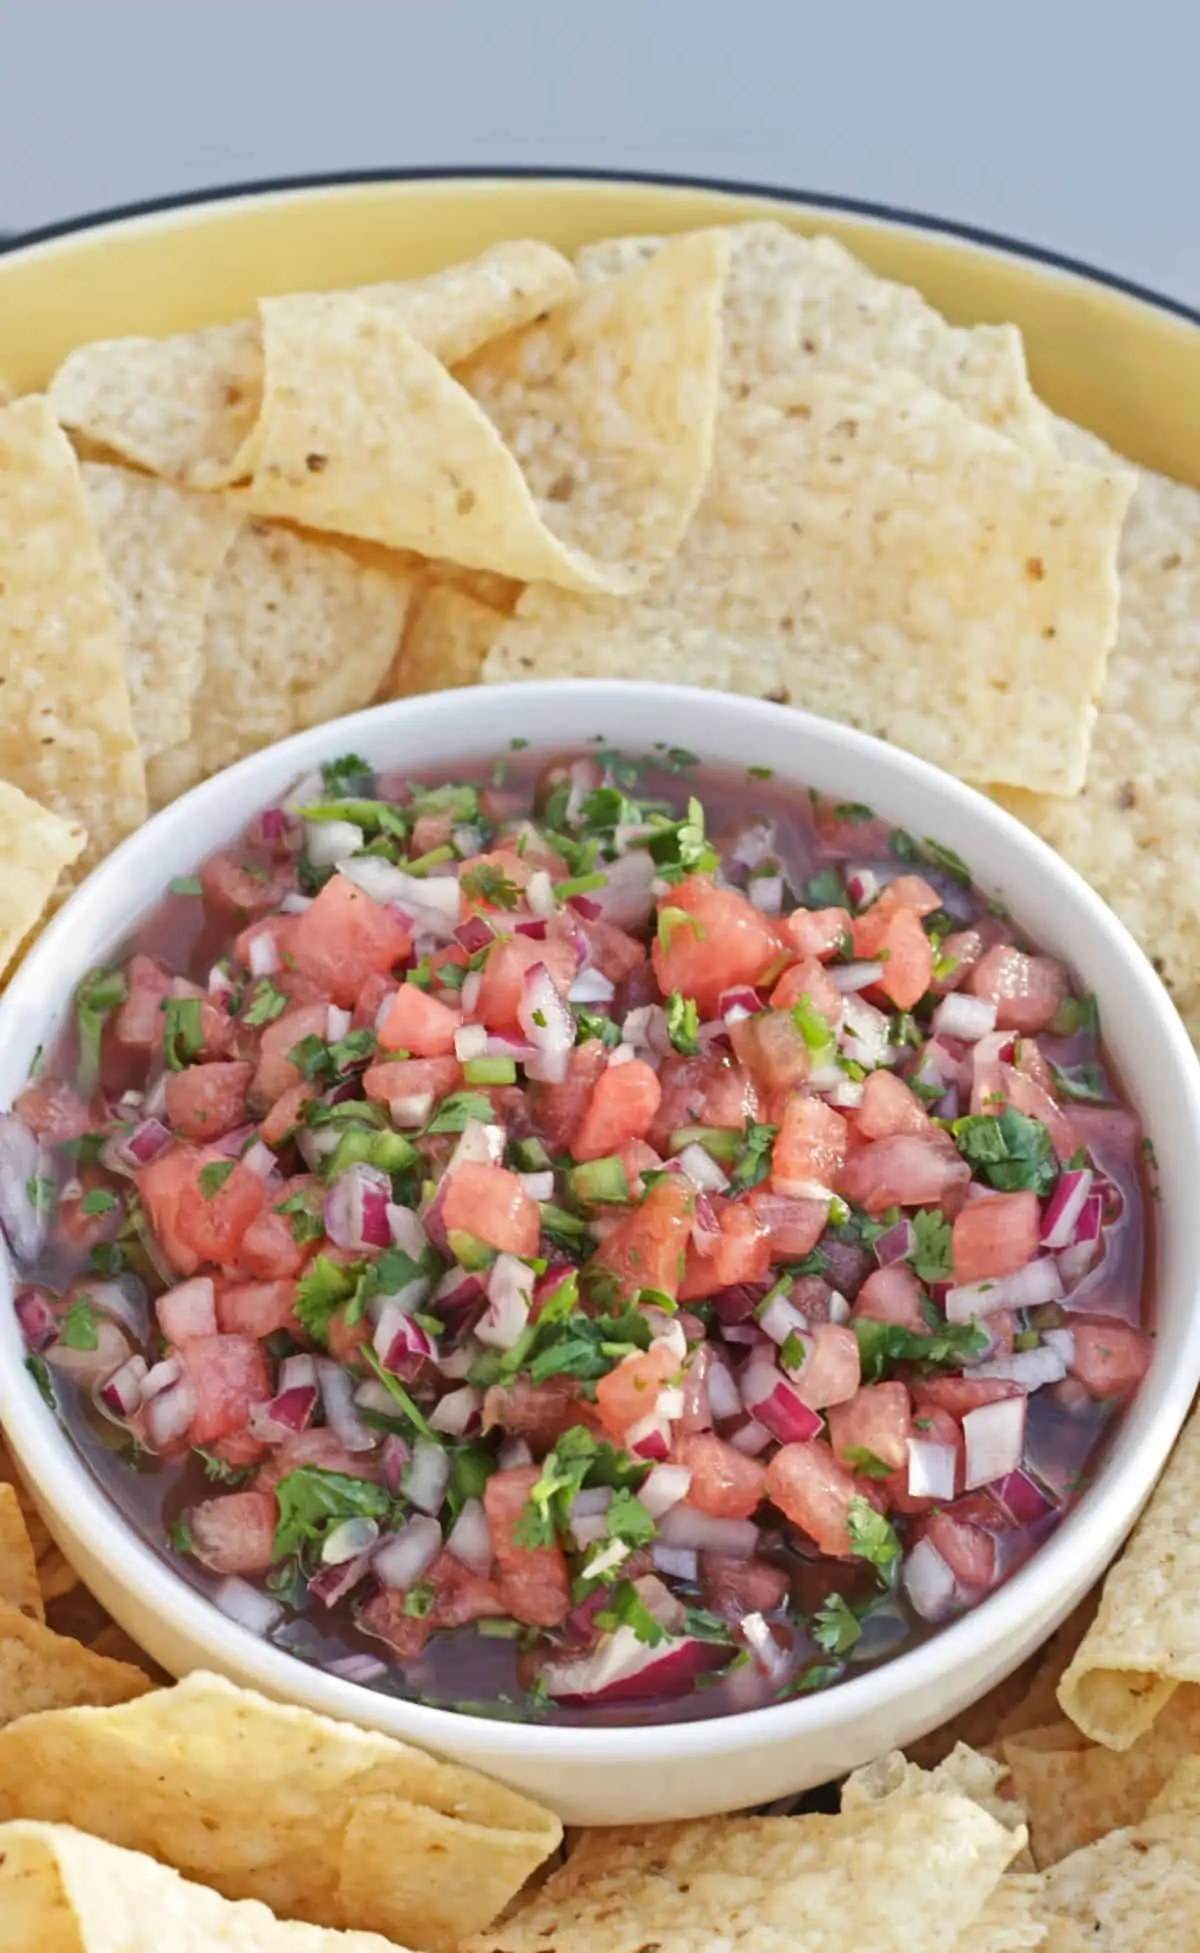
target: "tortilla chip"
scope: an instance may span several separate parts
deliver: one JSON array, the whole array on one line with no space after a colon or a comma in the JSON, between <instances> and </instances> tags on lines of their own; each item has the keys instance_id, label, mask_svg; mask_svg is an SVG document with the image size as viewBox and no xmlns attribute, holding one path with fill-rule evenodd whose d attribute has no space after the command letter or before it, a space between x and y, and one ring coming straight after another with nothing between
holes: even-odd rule
<instances>
[{"instance_id":1,"label":"tortilla chip","mask_svg":"<svg viewBox=\"0 0 1200 1953\"><path fill-rule=\"evenodd\" d=\"M0 1482L0 1602L38 1621L44 1621L44 1608L37 1576L37 1566L33 1548L16 1494L12 1486Z\"/></svg>"},{"instance_id":2,"label":"tortilla chip","mask_svg":"<svg viewBox=\"0 0 1200 1953\"><path fill-rule=\"evenodd\" d=\"M523 587L520 582L491 572L476 570L442 559L432 559L426 566L422 559L418 559L427 570L430 587L446 585L504 615L511 615Z\"/></svg>"},{"instance_id":3,"label":"tortilla chip","mask_svg":"<svg viewBox=\"0 0 1200 1953\"><path fill-rule=\"evenodd\" d=\"M1054 1633L1036 1657L1024 1694L1003 1713L993 1732L993 1740L1000 1740L1043 1727L1058 1717L1057 1687L1063 1673L1095 1617L1101 1594L1098 1586L1083 1599Z\"/></svg>"},{"instance_id":4,"label":"tortilla chip","mask_svg":"<svg viewBox=\"0 0 1200 1953\"><path fill-rule=\"evenodd\" d=\"M78 1582L78 1576L58 1547L48 1530L0 1432L0 1484L11 1485L20 1506L26 1531L33 1546L37 1567L39 1585L44 1603L48 1602L70 1591Z\"/></svg>"},{"instance_id":5,"label":"tortilla chip","mask_svg":"<svg viewBox=\"0 0 1200 1953\"><path fill-rule=\"evenodd\" d=\"M1175 1813L1185 1813L1200 1819L1200 1755L1193 1754L1180 1759L1170 1777L1152 1801L1146 1814L1150 1819Z\"/></svg>"},{"instance_id":6,"label":"tortilla chip","mask_svg":"<svg viewBox=\"0 0 1200 1953\"><path fill-rule=\"evenodd\" d=\"M730 228L731 263L724 304L723 392L735 399L785 373L802 372L813 364L906 369L972 416L1034 452L1052 457L1056 452L1053 418L1030 388L1020 331L1011 325L964 328L951 325L914 289L877 276L832 238L802 236L770 220ZM609 239L583 248L575 263L586 284L648 261L664 247L664 238Z\"/></svg>"},{"instance_id":7,"label":"tortilla chip","mask_svg":"<svg viewBox=\"0 0 1200 1953\"><path fill-rule=\"evenodd\" d=\"M437 1761L386 1736L274 1703L200 1672L126 1710L33 1717L0 1735L0 1815L75 1822L95 1834L169 1862L233 1898L259 1898L281 1914L339 1927L354 1924L422 1948L445 1949L490 1922L559 1841L562 1829L553 1815L481 1776Z\"/></svg>"},{"instance_id":8,"label":"tortilla chip","mask_svg":"<svg viewBox=\"0 0 1200 1953\"><path fill-rule=\"evenodd\" d=\"M1042 1906L1049 1928L1046 1953L1074 1953L1085 1946L1089 1953L1195 1953L1200 1905L1200 1832L1189 1813L1175 1811L1147 1820L1137 1828L1118 1830L1053 1866L1044 1877Z\"/></svg>"},{"instance_id":9,"label":"tortilla chip","mask_svg":"<svg viewBox=\"0 0 1200 1953\"><path fill-rule=\"evenodd\" d=\"M928 1772L906 1758L896 1750L853 1772L841 1786L841 1810L852 1811L894 1798L940 1793L965 1795L1012 1831L1022 1828L1025 1816L1019 1797L1011 1795L1010 1772L1006 1764L979 1754L959 1742L944 1760Z\"/></svg>"},{"instance_id":10,"label":"tortilla chip","mask_svg":"<svg viewBox=\"0 0 1200 1953\"><path fill-rule=\"evenodd\" d=\"M1029 1814L1031 1846L1037 1865L1043 1869L1113 1830L1141 1822L1181 1761L1200 1749L1200 1689L1186 1686L1178 1691L1169 1711L1128 1750L1119 1754L1101 1746L1061 1747L1034 1743L1041 1731L1006 1741L1003 1746L1017 1792Z\"/></svg>"},{"instance_id":11,"label":"tortilla chip","mask_svg":"<svg viewBox=\"0 0 1200 1953\"><path fill-rule=\"evenodd\" d=\"M1041 1912L1041 1886L1036 1876L1018 1873L1005 1876L990 1895L975 1922L954 1943L954 1953L1037 1953L1037 1949L1047 1949L1047 1928Z\"/></svg>"},{"instance_id":12,"label":"tortilla chip","mask_svg":"<svg viewBox=\"0 0 1200 1953\"><path fill-rule=\"evenodd\" d=\"M43 1711L71 1708L84 1704L105 1706L127 1702L149 1690L150 1684L140 1670L106 1658L59 1634L5 1602L0 1602L0 1731L17 1720Z\"/></svg>"},{"instance_id":13,"label":"tortilla chip","mask_svg":"<svg viewBox=\"0 0 1200 1953\"><path fill-rule=\"evenodd\" d=\"M448 585L433 585L419 598L385 695L396 698L472 685L478 682L483 662L504 623L504 614Z\"/></svg>"},{"instance_id":14,"label":"tortilla chip","mask_svg":"<svg viewBox=\"0 0 1200 1953\"><path fill-rule=\"evenodd\" d=\"M940 1953L972 1928L1024 1834L1011 1834L967 1799L951 1796L900 1798L838 1817L734 1818L590 1834L583 1847L502 1925L472 1940L468 1953L679 1953L799 1953L842 1953L851 1944L878 1953Z\"/></svg>"},{"instance_id":15,"label":"tortilla chip","mask_svg":"<svg viewBox=\"0 0 1200 1953\"><path fill-rule=\"evenodd\" d=\"M395 658L413 585L411 576L361 565L350 553L268 524L252 522L239 533L212 588L203 647L204 678L193 704L191 737L157 756L149 766L150 797L156 809L226 765L279 739L370 704Z\"/></svg>"},{"instance_id":16,"label":"tortilla chip","mask_svg":"<svg viewBox=\"0 0 1200 1953\"><path fill-rule=\"evenodd\" d=\"M21 1822L0 1825L0 1947L7 1953L166 1953L207 1953L219 1947L227 1953L404 1953L374 1934L332 1932L312 1925L278 1922L265 1907L253 1901L234 1903L137 1853L123 1851L71 1827Z\"/></svg>"},{"instance_id":17,"label":"tortilla chip","mask_svg":"<svg viewBox=\"0 0 1200 1953\"><path fill-rule=\"evenodd\" d=\"M259 511L524 580L540 576L573 588L624 591L640 586L677 547L703 490L711 453L720 357L720 300L728 254L719 237L698 235L666 249L653 263L558 306L543 321L491 343L452 376L388 306L366 295L332 305L322 297L262 302L267 381L248 502Z\"/></svg>"},{"instance_id":18,"label":"tortilla chip","mask_svg":"<svg viewBox=\"0 0 1200 1953\"><path fill-rule=\"evenodd\" d=\"M174 1678L169 1675L122 1629L110 1620L89 1643L94 1652L139 1668L158 1687L170 1687Z\"/></svg>"},{"instance_id":19,"label":"tortilla chip","mask_svg":"<svg viewBox=\"0 0 1200 1953\"><path fill-rule=\"evenodd\" d=\"M33 394L0 411L0 686L4 702L0 722L0 775L88 834L87 863L97 861L146 817L144 770L134 735L120 633L76 458L42 396Z\"/></svg>"},{"instance_id":20,"label":"tortilla chip","mask_svg":"<svg viewBox=\"0 0 1200 1953\"><path fill-rule=\"evenodd\" d=\"M1200 490L1140 472L1120 548L1121 593L1119 631L1094 732L1082 794L1068 803L1003 792L996 797L1066 857L1111 905L1151 957L1182 1009L1194 1038L1200 1038L1200 861L1194 841L1200 822L1195 755L1200 733Z\"/></svg>"},{"instance_id":21,"label":"tortilla chip","mask_svg":"<svg viewBox=\"0 0 1200 1953\"><path fill-rule=\"evenodd\" d=\"M1200 1530L1195 1517L1200 1498L1200 1413L1193 1413L1123 1554L1105 1577L1098 1614L1059 1684L1058 1698L1064 1711L1088 1736L1117 1750L1128 1750L1152 1724L1181 1681L1200 1682Z\"/></svg>"},{"instance_id":22,"label":"tortilla chip","mask_svg":"<svg viewBox=\"0 0 1200 1953\"><path fill-rule=\"evenodd\" d=\"M1082 782L1090 725L1117 619L1116 547L1129 488L1126 479L1032 457L902 371L853 373L815 366L760 389L722 417L712 483L679 553L636 602L564 594L542 585L527 590L484 665L484 680L577 675L665 679L756 692L874 731L968 779L1004 778L1067 793Z\"/></svg>"},{"instance_id":23,"label":"tortilla chip","mask_svg":"<svg viewBox=\"0 0 1200 1953\"><path fill-rule=\"evenodd\" d=\"M243 520L240 511L220 497L197 496L122 468L84 462L81 471L124 639L125 667L136 734L145 759L186 740L191 728L192 702L202 682L205 621L214 583Z\"/></svg>"},{"instance_id":24,"label":"tortilla chip","mask_svg":"<svg viewBox=\"0 0 1200 1953\"><path fill-rule=\"evenodd\" d=\"M53 378L49 392L51 408L64 425L152 473L194 487L223 487L251 473L265 372L261 327L257 319L204 328L161 340L134 337L93 343L71 353ZM373 299L392 308L409 330L438 357L454 361L569 295L576 281L568 263L547 245L521 241L495 246L476 259L423 278L366 289ZM358 296L353 293L321 295L327 305Z\"/></svg>"},{"instance_id":25,"label":"tortilla chip","mask_svg":"<svg viewBox=\"0 0 1200 1953\"><path fill-rule=\"evenodd\" d=\"M69 867L81 854L88 839L82 826L66 821L28 797L20 789L0 779L0 978L11 965L21 945L37 926L53 896L63 870Z\"/></svg>"}]
</instances>

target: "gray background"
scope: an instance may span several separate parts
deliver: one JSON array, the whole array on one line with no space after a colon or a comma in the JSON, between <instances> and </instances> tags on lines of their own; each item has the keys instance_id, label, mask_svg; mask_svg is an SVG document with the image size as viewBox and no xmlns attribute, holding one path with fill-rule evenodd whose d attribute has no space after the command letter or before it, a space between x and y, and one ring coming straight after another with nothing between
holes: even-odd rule
<instances>
[{"instance_id":1,"label":"gray background","mask_svg":"<svg viewBox=\"0 0 1200 1953\"><path fill-rule=\"evenodd\" d=\"M1190 0L801 0L0 0L0 229L22 229L109 204L265 175L402 164L556 163L712 174L836 192L937 213L1046 244L1200 305L1196 92L1200 73L1200 5Z\"/></svg>"}]
</instances>

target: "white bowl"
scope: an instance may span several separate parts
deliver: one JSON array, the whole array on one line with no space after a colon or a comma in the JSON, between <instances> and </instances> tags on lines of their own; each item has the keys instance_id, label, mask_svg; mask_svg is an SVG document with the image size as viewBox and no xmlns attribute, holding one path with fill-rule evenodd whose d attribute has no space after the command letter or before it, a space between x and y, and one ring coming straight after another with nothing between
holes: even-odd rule
<instances>
[{"instance_id":1,"label":"white bowl","mask_svg":"<svg viewBox=\"0 0 1200 1953\"><path fill-rule=\"evenodd\" d=\"M873 806L891 822L948 843L968 860L984 890L1003 896L1036 943L1063 956L1098 997L1108 1051L1156 1144L1161 1188L1155 1265L1157 1348L1150 1370L1089 1491L1034 1559L977 1610L896 1659L824 1693L736 1716L661 1726L591 1729L497 1723L407 1702L334 1678L274 1648L227 1619L150 1549L95 1482L29 1381L11 1302L12 1270L0 1252L0 1418L55 1538L114 1618L172 1673L212 1668L269 1694L402 1736L544 1799L570 1823L665 1821L748 1806L816 1785L924 1732L962 1709L1019 1664L1056 1626L1112 1559L1163 1467L1200 1377L1200 1318L1194 1306L1200 1251L1200 1065L1152 967L1108 909L1046 846L983 797L908 755L838 725L758 702L690 689L601 682L557 682L442 694L391 704L312 731L250 758L187 795L134 834L81 888L34 947L0 1004L0 1107L13 1103L38 1045L53 1046L80 975L112 955L171 877L190 872L313 764L351 749L382 767L431 767L504 751L514 735L549 750L584 744L595 735L634 752L663 737L710 761L771 766L779 778Z\"/></svg>"}]
</instances>

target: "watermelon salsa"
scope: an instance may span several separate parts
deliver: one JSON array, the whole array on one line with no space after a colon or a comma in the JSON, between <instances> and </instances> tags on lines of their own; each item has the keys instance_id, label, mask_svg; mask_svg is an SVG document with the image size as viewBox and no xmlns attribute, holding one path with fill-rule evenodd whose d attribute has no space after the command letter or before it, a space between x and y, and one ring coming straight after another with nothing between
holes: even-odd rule
<instances>
[{"instance_id":1,"label":"watermelon salsa","mask_svg":"<svg viewBox=\"0 0 1200 1953\"><path fill-rule=\"evenodd\" d=\"M219 1608L283 1648L352 1680L478 1713L604 1722L726 1713L831 1685L974 1607L1026 1560L1069 1509L1152 1353L1141 1310L1147 1238L1142 1134L1104 1063L1094 1004L1057 959L1037 952L949 849L890 828L863 806L699 767L692 755L660 747L646 757L506 755L492 770L428 785L336 758L166 895L123 955L79 984L71 1028L0 1123L0 1207L20 1276L16 1307L33 1376L116 1501Z\"/></svg>"}]
</instances>

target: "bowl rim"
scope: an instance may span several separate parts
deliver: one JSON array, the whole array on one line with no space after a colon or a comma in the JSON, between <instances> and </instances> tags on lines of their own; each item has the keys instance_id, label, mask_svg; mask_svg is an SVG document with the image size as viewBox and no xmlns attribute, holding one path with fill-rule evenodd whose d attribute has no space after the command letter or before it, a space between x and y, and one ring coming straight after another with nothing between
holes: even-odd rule
<instances>
[{"instance_id":1,"label":"bowl rim","mask_svg":"<svg viewBox=\"0 0 1200 1953\"><path fill-rule=\"evenodd\" d=\"M1200 327L1200 308L1089 261L1021 237L907 207L775 183L695 174L549 164L496 164L383 165L238 180L95 209L0 238L0 260L87 232L172 213L262 198L392 183L546 181L610 184L701 191L773 201L939 235L1013 257L1108 288L1130 299Z\"/></svg>"},{"instance_id":2,"label":"bowl rim","mask_svg":"<svg viewBox=\"0 0 1200 1953\"><path fill-rule=\"evenodd\" d=\"M1103 1483L1110 1456L1056 1533L984 1603L893 1659L824 1691L716 1718L598 1728L498 1721L382 1694L341 1679L261 1639L227 1617L164 1561L90 1472L78 1448L5 1354L0 1354L0 1407L19 1457L38 1459L32 1474L51 1511L65 1503L117 1586L270 1694L352 1721L366 1722L435 1749L452 1749L469 1719L473 1754L500 1766L514 1751L533 1764L626 1765L722 1755L761 1742L769 1748L873 1715L905 1692L917 1696L944 1674L1019 1640L1024 1623L1066 1611L1057 1598L1073 1565L1107 1566L1152 1490L1185 1420L1200 1370L1200 1317L1188 1330L1189 1357L1157 1382L1153 1420L1111 1486ZM1183 1093L1200 1153L1200 1064L1173 1005L1144 953L1110 909L1065 861L1000 806L925 761L849 727L786 707L787 723L866 774L872 767L937 797L932 823L951 825L957 807L990 825L1024 881L1047 879L1072 897L1108 954L1127 963L1140 988L1139 1010L1152 1012L1171 1050L1173 1087ZM135 866L163 829L205 826L204 815L235 782L242 789L260 770L305 771L323 754L388 720L414 744L423 718L439 731L479 702L476 687L379 705L276 742L197 786L130 835L82 884L24 959L0 1003L0 1036L13 1001L48 989L61 1001L62 983L46 982L69 943L74 917L86 906L108 907L120 886L137 886ZM763 701L683 687L622 680L549 680L490 687L497 704L570 704L568 717L578 725L633 695L649 724L671 724L674 710L712 708L712 751L722 748L721 719L730 712L777 733L785 708Z\"/></svg>"}]
</instances>

